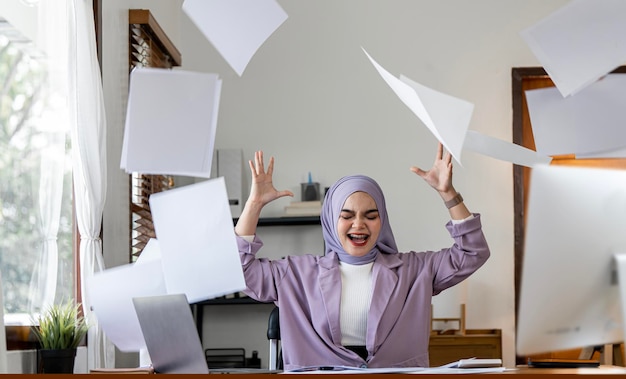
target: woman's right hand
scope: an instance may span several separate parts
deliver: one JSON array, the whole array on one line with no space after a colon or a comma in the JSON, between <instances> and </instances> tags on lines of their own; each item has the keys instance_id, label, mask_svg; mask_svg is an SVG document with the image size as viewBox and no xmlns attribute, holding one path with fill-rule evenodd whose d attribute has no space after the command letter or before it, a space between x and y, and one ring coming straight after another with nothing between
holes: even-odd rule
<instances>
[{"instance_id":1,"label":"woman's right hand","mask_svg":"<svg viewBox=\"0 0 626 379\"><path fill-rule=\"evenodd\" d=\"M274 187L272 177L273 174L274 158L270 157L269 163L266 171L265 169L262 151L256 151L254 162L249 161L249 164L252 176L252 182L250 194L247 202L262 207L270 202L285 196L295 196L292 192L287 190L279 191Z\"/></svg>"},{"instance_id":2,"label":"woman's right hand","mask_svg":"<svg viewBox=\"0 0 626 379\"><path fill-rule=\"evenodd\" d=\"M295 196L292 192L287 190L279 191L275 189L272 179L274 162L274 157L270 158L267 169L265 170L262 151L256 151L254 162L249 161L249 164L252 176L252 180L250 194L242 212L235 227L235 233L240 236L251 235L256 234L256 228L262 208L267 204L279 198L286 196Z\"/></svg>"}]
</instances>

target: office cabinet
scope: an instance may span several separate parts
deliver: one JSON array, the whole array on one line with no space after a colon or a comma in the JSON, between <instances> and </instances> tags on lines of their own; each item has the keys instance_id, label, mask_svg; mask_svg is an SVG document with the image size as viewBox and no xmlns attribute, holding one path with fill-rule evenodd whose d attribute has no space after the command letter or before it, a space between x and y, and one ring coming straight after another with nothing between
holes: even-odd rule
<instances>
[{"instance_id":1,"label":"office cabinet","mask_svg":"<svg viewBox=\"0 0 626 379\"><path fill-rule=\"evenodd\" d=\"M466 329L465 333L461 334L454 330L447 331L442 333L435 330L431 331L429 347L430 365L432 367L439 366L462 359L473 358L498 358L502 359L501 329Z\"/></svg>"}]
</instances>

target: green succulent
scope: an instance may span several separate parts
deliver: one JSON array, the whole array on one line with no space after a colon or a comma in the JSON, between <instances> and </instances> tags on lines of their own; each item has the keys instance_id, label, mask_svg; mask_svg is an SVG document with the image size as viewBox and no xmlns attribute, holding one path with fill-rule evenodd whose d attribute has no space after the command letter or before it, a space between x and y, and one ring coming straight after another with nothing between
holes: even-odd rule
<instances>
[{"instance_id":1,"label":"green succulent","mask_svg":"<svg viewBox=\"0 0 626 379\"><path fill-rule=\"evenodd\" d=\"M61 304L54 304L38 317L38 326L33 326L33 331L41 345L41 349L69 349L77 347L89 329L89 326L84 318L79 312L81 304L75 304L71 301Z\"/></svg>"}]
</instances>

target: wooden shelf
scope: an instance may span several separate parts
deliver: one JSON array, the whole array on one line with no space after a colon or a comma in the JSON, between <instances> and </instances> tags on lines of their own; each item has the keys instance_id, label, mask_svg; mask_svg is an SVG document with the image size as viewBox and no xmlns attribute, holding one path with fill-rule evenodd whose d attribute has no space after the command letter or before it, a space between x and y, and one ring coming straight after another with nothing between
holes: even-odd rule
<instances>
[{"instance_id":1,"label":"wooden shelf","mask_svg":"<svg viewBox=\"0 0 626 379\"><path fill-rule=\"evenodd\" d=\"M270 303L265 303L257 301L249 297L242 297L238 298L220 298L205 300L194 304L201 306L210 305L225 305L248 304L272 304Z\"/></svg>"},{"instance_id":2,"label":"wooden shelf","mask_svg":"<svg viewBox=\"0 0 626 379\"><path fill-rule=\"evenodd\" d=\"M272 217L260 218L258 222L257 226L286 226L309 225L320 225L321 221L319 216L304 216L300 217L288 216L283 217ZM233 223L236 225L238 218L233 218Z\"/></svg>"}]
</instances>

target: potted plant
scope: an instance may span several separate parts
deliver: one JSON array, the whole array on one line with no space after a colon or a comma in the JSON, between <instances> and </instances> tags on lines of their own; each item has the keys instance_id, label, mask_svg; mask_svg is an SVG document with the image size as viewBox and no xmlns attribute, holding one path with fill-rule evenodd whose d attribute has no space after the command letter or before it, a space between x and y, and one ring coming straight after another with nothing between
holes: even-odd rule
<instances>
[{"instance_id":1,"label":"potted plant","mask_svg":"<svg viewBox=\"0 0 626 379\"><path fill-rule=\"evenodd\" d=\"M73 373L74 364L77 348L79 344L86 334L89 328L85 319L80 313L80 308L81 304L75 304L71 301L60 304L55 304L46 309L38 318L33 329L35 335L40 344L39 354L41 371L44 373Z\"/></svg>"}]
</instances>

